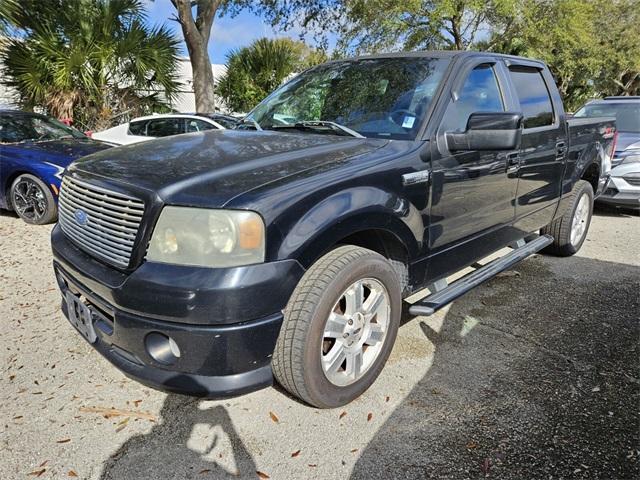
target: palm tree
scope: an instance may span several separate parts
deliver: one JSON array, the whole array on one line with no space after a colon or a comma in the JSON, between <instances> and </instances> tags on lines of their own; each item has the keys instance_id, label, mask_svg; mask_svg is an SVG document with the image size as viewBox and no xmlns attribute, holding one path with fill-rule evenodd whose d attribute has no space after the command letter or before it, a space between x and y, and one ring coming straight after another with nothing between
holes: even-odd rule
<instances>
[{"instance_id":1,"label":"palm tree","mask_svg":"<svg viewBox=\"0 0 640 480\"><path fill-rule=\"evenodd\" d=\"M179 85L175 74L178 50L177 41L164 26L151 28L146 25L142 0L21 0L13 21L15 36L8 41L0 56L5 66L5 83L18 90L23 108L42 107L52 116L71 118L85 128L100 128L108 126L112 117L128 112L133 115L166 108L175 98Z\"/></svg>"},{"instance_id":2,"label":"palm tree","mask_svg":"<svg viewBox=\"0 0 640 480\"><path fill-rule=\"evenodd\" d=\"M326 55L321 51L311 49L302 42L286 38L274 39L262 38L257 40L249 46L231 52L227 57L227 72L217 85L217 93L221 95L231 110L238 112L246 112L252 108L292 74L326 60Z\"/></svg>"}]
</instances>

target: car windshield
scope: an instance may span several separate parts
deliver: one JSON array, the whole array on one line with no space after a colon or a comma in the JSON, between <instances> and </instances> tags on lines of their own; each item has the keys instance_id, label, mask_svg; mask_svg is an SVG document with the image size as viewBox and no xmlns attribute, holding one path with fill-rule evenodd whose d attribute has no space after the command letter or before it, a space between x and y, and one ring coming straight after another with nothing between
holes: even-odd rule
<instances>
[{"instance_id":1,"label":"car windshield","mask_svg":"<svg viewBox=\"0 0 640 480\"><path fill-rule=\"evenodd\" d=\"M616 117L617 131L640 133L640 102L636 103L610 102L612 103L599 103L586 105L576 112L575 117L596 117L605 116Z\"/></svg>"},{"instance_id":2,"label":"car windshield","mask_svg":"<svg viewBox=\"0 0 640 480\"><path fill-rule=\"evenodd\" d=\"M300 131L341 133L337 128L320 128L321 124L309 124L304 122L332 122L356 132L365 137L398 139L412 139L416 136L448 64L446 59L411 57L397 57L338 61L318 66L299 75L278 89L257 106L245 119L244 125L272 129L303 127Z\"/></svg>"},{"instance_id":3,"label":"car windshield","mask_svg":"<svg viewBox=\"0 0 640 480\"><path fill-rule=\"evenodd\" d=\"M66 138L87 138L84 134L53 119L38 115L14 114L3 113L0 119L0 143L17 143L29 141L43 141L56 140Z\"/></svg>"}]
</instances>

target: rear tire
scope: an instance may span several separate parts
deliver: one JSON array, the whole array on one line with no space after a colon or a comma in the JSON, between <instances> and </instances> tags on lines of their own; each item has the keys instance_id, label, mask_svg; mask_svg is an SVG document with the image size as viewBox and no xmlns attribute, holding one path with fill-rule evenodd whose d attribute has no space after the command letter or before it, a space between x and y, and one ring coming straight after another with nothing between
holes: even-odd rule
<instances>
[{"instance_id":1,"label":"rear tire","mask_svg":"<svg viewBox=\"0 0 640 480\"><path fill-rule=\"evenodd\" d=\"M47 185L34 175L26 174L22 174L15 179L11 186L10 193L11 206L15 211L26 223L40 225L51 223L55 221L57 217L57 207L53 196Z\"/></svg>"},{"instance_id":2,"label":"rear tire","mask_svg":"<svg viewBox=\"0 0 640 480\"><path fill-rule=\"evenodd\" d=\"M347 404L365 392L378 376L384 366L394 344L400 320L402 306L401 289L396 271L388 260L375 252L355 246L342 246L333 250L318 260L305 274L294 291L284 312L284 319L274 352L272 366L276 380L291 394L318 408L333 408Z\"/></svg>"},{"instance_id":3,"label":"rear tire","mask_svg":"<svg viewBox=\"0 0 640 480\"><path fill-rule=\"evenodd\" d=\"M582 246L586 238L592 217L593 209L593 189L590 183L583 180L577 181L568 206L562 216L554 220L547 226L541 229L541 234L548 234L554 237L554 242L542 251L557 256L570 256L575 254Z\"/></svg>"}]
</instances>

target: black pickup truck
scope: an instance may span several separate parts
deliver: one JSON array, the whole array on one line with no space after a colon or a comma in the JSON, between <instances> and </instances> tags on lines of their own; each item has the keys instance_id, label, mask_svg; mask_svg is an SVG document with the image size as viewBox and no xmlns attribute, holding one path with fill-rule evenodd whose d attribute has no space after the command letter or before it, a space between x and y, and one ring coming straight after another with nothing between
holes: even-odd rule
<instances>
[{"instance_id":1,"label":"black pickup truck","mask_svg":"<svg viewBox=\"0 0 640 480\"><path fill-rule=\"evenodd\" d=\"M394 344L403 311L427 316L492 276L540 249L564 257L579 250L587 235L594 199L606 186L615 139L614 118L568 120L552 77L544 63L522 58L470 52L423 52L383 55L330 62L303 72L270 95L247 116L238 129L187 134L94 153L75 162L64 176L59 203L59 222L52 234L55 273L62 292L62 311L93 347L127 375L147 385L169 391L212 397L236 395L271 385L274 378L292 394L317 407L341 406L363 393L379 375ZM429 294L409 307L403 299L427 287ZM453 283L446 280L469 266L473 271ZM498 250L509 252L489 262L481 260Z\"/></svg>"}]
</instances>

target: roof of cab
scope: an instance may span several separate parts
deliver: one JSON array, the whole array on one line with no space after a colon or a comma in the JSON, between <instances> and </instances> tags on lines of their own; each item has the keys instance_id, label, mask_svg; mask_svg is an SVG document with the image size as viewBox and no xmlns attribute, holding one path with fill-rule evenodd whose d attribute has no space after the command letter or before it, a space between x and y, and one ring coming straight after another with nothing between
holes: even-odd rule
<instances>
[{"instance_id":1,"label":"roof of cab","mask_svg":"<svg viewBox=\"0 0 640 480\"><path fill-rule=\"evenodd\" d=\"M458 58L483 57L496 57L517 62L530 63L535 63L543 67L547 66L544 62L540 60L517 56L491 52L471 51L445 50L429 50L427 51L405 52L392 52L358 56L350 58L333 60L333 62L382 58Z\"/></svg>"}]
</instances>

